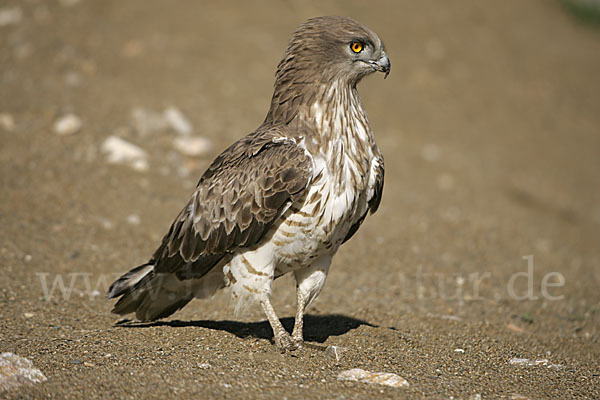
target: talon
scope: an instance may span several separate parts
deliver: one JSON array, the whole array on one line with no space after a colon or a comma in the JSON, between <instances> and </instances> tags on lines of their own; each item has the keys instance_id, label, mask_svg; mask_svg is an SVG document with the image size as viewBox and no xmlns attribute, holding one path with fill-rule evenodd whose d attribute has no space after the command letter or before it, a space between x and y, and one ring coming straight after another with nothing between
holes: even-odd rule
<instances>
[{"instance_id":1,"label":"talon","mask_svg":"<svg viewBox=\"0 0 600 400\"><path fill-rule=\"evenodd\" d=\"M292 337L293 342L295 347L298 349L299 349L303 348L304 344L304 341L302 337Z\"/></svg>"},{"instance_id":2,"label":"talon","mask_svg":"<svg viewBox=\"0 0 600 400\"><path fill-rule=\"evenodd\" d=\"M283 335L279 335L275 336L274 340L277 347L279 349L283 352L288 351L292 351L296 349L296 344L288 334L281 334Z\"/></svg>"}]
</instances>

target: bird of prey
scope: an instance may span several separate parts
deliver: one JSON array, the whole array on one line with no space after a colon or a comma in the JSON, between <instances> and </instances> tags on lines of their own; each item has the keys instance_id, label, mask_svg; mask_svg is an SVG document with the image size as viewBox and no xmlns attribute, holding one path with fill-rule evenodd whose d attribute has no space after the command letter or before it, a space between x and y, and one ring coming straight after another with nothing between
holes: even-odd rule
<instances>
[{"instance_id":1,"label":"bird of prey","mask_svg":"<svg viewBox=\"0 0 600 400\"><path fill-rule=\"evenodd\" d=\"M192 197L178 215L150 260L125 274L110 286L108 298L120 297L112 312L123 315L134 312L139 320L150 321L169 316L195 298L211 297L218 289L229 288L238 311L249 304L260 303L273 330L275 345L287 351L303 345L303 312L320 292L328 274L332 258L340 246L353 236L369 212L374 213L380 204L384 178L384 160L375 140L357 88L362 78L376 71L389 75L390 62L380 38L371 30L351 18L328 16L309 19L296 30L278 66L270 108L263 123L253 132L237 141L218 156L201 177ZM296 279L297 311L292 336L284 329L270 302L272 280L291 272Z\"/></svg>"}]
</instances>

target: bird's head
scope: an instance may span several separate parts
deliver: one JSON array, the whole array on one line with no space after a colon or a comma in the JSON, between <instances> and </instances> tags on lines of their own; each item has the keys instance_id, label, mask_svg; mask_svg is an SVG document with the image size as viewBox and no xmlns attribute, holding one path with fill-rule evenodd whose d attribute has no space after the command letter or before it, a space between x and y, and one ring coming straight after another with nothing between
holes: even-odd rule
<instances>
[{"instance_id":1,"label":"bird's head","mask_svg":"<svg viewBox=\"0 0 600 400\"><path fill-rule=\"evenodd\" d=\"M386 78L390 71L390 61L385 52L383 43L373 31L350 18L334 16L328 16L309 19L301 25L293 35L283 58L278 65L271 106L264 123L290 123L303 107L310 109L318 96L322 96L334 85L341 85L355 90L357 83L366 76L377 71L383 72Z\"/></svg>"},{"instance_id":2,"label":"bird's head","mask_svg":"<svg viewBox=\"0 0 600 400\"><path fill-rule=\"evenodd\" d=\"M278 79L283 78L327 82L338 79L344 80L354 86L364 77L376 71L384 72L386 78L389 73L391 65L382 42L376 34L368 28L350 18L335 16L324 16L310 19L303 23L293 35L284 57L279 65L277 75Z\"/></svg>"}]
</instances>

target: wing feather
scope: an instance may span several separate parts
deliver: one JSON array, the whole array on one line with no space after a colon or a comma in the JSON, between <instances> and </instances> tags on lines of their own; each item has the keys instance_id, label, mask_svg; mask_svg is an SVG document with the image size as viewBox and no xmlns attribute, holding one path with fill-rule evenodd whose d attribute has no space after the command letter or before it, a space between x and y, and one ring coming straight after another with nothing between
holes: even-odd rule
<instances>
[{"instance_id":1,"label":"wing feather","mask_svg":"<svg viewBox=\"0 0 600 400\"><path fill-rule=\"evenodd\" d=\"M373 193L371 197L367 199L368 207L364 214L360 217L358 221L353 224L350 228L345 238L342 243L344 243L350 239L357 231L369 212L372 214L376 212L380 204L382 196L383 191L384 179L384 165L383 158L380 154L379 159L376 165L375 174L375 179L373 189Z\"/></svg>"},{"instance_id":2,"label":"wing feather","mask_svg":"<svg viewBox=\"0 0 600 400\"><path fill-rule=\"evenodd\" d=\"M223 152L205 172L189 202L178 215L150 262L155 265L154 273L175 272L180 279L198 278L204 275L221 260L237 249L254 245L259 242L269 228L285 210L287 205L301 197L310 182L312 164L306 152L293 141L285 139L275 133L264 133L260 135L251 135L239 141Z\"/></svg>"},{"instance_id":3,"label":"wing feather","mask_svg":"<svg viewBox=\"0 0 600 400\"><path fill-rule=\"evenodd\" d=\"M368 202L371 215L376 212L379 207L382 198L384 182L384 178L385 172L384 165L383 156L380 155L380 160L377 165L376 169L375 182L373 195Z\"/></svg>"}]
</instances>

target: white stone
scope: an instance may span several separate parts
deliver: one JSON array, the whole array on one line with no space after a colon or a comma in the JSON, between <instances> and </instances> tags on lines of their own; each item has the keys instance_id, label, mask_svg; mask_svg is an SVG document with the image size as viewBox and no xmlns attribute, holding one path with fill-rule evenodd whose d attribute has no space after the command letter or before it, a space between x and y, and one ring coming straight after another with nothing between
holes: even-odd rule
<instances>
[{"instance_id":1,"label":"white stone","mask_svg":"<svg viewBox=\"0 0 600 400\"><path fill-rule=\"evenodd\" d=\"M174 148L183 154L187 156L195 157L204 155L209 152L212 146L211 141L206 138L198 136L182 136L174 139L173 144Z\"/></svg>"},{"instance_id":2,"label":"white stone","mask_svg":"<svg viewBox=\"0 0 600 400\"><path fill-rule=\"evenodd\" d=\"M131 115L132 123L139 134L146 135L167 129L170 125L164 116L164 113L158 113L141 107L137 107L132 110Z\"/></svg>"},{"instance_id":3,"label":"white stone","mask_svg":"<svg viewBox=\"0 0 600 400\"><path fill-rule=\"evenodd\" d=\"M80 87L83 82L83 78L79 72L75 71L67 71L63 77L66 84L71 87Z\"/></svg>"},{"instance_id":4,"label":"white stone","mask_svg":"<svg viewBox=\"0 0 600 400\"><path fill-rule=\"evenodd\" d=\"M77 116L71 113L62 116L57 119L54 124L54 132L59 135L69 135L77 133L81 129L82 125L81 119Z\"/></svg>"},{"instance_id":5,"label":"white stone","mask_svg":"<svg viewBox=\"0 0 600 400\"><path fill-rule=\"evenodd\" d=\"M193 133L193 129L192 125L189 121L183 114L180 110L175 107L168 107L164 112L164 118L169 124L172 129L179 134L184 135L190 135Z\"/></svg>"},{"instance_id":6,"label":"white stone","mask_svg":"<svg viewBox=\"0 0 600 400\"><path fill-rule=\"evenodd\" d=\"M527 366L544 366L548 368L559 369L565 368L563 365L551 363L548 359L544 359L532 360L525 358L512 358L508 363L512 365Z\"/></svg>"},{"instance_id":7,"label":"white stone","mask_svg":"<svg viewBox=\"0 0 600 400\"><path fill-rule=\"evenodd\" d=\"M105 229L109 230L113 228L114 226L113 222L106 218L102 217L98 217L98 220L103 227Z\"/></svg>"},{"instance_id":8,"label":"white stone","mask_svg":"<svg viewBox=\"0 0 600 400\"><path fill-rule=\"evenodd\" d=\"M23 14L21 9L17 7L8 7L0 9L0 27L12 25L19 23L22 19Z\"/></svg>"},{"instance_id":9,"label":"white stone","mask_svg":"<svg viewBox=\"0 0 600 400\"><path fill-rule=\"evenodd\" d=\"M32 362L28 359L9 352L5 352L0 355L0 392L7 391L25 385L31 385L43 382L47 380L43 373L38 369L34 367Z\"/></svg>"},{"instance_id":10,"label":"white stone","mask_svg":"<svg viewBox=\"0 0 600 400\"><path fill-rule=\"evenodd\" d=\"M126 141L120 137L114 136L110 136L102 143L102 152L106 154L107 160L109 163L116 164L123 164L128 165L134 169L140 171L144 171L148 170L148 161L146 152L138 146Z\"/></svg>"},{"instance_id":11,"label":"white stone","mask_svg":"<svg viewBox=\"0 0 600 400\"><path fill-rule=\"evenodd\" d=\"M337 377L340 380L356 381L358 382L379 384L394 387L409 387L409 384L407 380L393 373L372 372L357 368L340 372Z\"/></svg>"},{"instance_id":12,"label":"white stone","mask_svg":"<svg viewBox=\"0 0 600 400\"><path fill-rule=\"evenodd\" d=\"M184 136L190 136L193 132L193 127L190 122L178 108L174 107L170 107L165 110L162 113L153 111L142 107L137 107L132 110L131 114L132 122L137 131L142 135L145 135L166 130L170 128L177 133Z\"/></svg>"},{"instance_id":13,"label":"white stone","mask_svg":"<svg viewBox=\"0 0 600 400\"><path fill-rule=\"evenodd\" d=\"M139 225L141 221L140 217L136 214L132 214L128 216L127 217L127 222L132 225Z\"/></svg>"},{"instance_id":14,"label":"white stone","mask_svg":"<svg viewBox=\"0 0 600 400\"><path fill-rule=\"evenodd\" d=\"M0 127L5 130L10 132L14 130L15 128L15 124L14 119L11 114L5 113L0 113Z\"/></svg>"}]
</instances>

